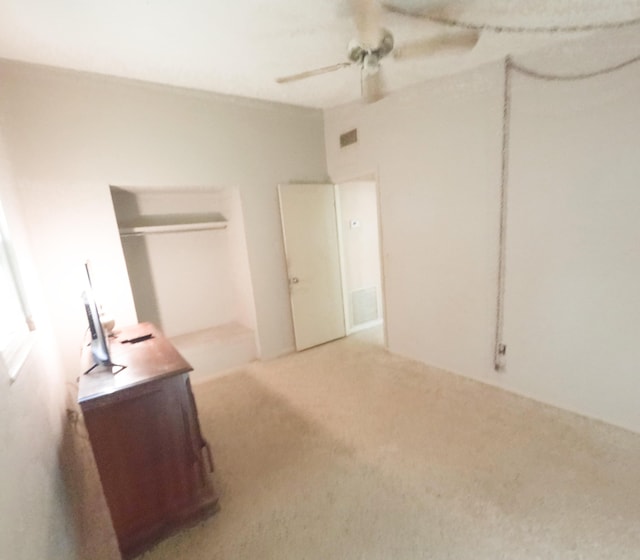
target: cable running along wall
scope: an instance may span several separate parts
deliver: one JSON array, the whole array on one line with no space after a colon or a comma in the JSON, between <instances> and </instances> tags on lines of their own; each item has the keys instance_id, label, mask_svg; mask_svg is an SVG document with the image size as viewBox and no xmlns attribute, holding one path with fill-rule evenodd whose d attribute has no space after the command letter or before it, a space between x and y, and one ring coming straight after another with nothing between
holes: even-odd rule
<instances>
[{"instance_id":1,"label":"cable running along wall","mask_svg":"<svg viewBox=\"0 0 640 560\"><path fill-rule=\"evenodd\" d=\"M621 63L591 72L571 74L548 74L530 69L516 63L509 57L505 57L504 66L503 117L502 134L500 200L499 204L498 269L495 334L494 345L494 368L497 372L505 367L506 347L503 338L504 312L504 298L506 279L506 252L509 170L509 145L511 114L511 78L513 71L534 79L546 81L577 81L613 73L640 61L640 54ZM616 25L620 27L640 22L640 20L634 20Z\"/></svg>"},{"instance_id":2,"label":"cable running along wall","mask_svg":"<svg viewBox=\"0 0 640 560\"><path fill-rule=\"evenodd\" d=\"M413 18L421 18L446 27L484 32L501 33L536 34L577 33L619 29L640 24L640 17L625 20L596 22L590 23L567 25L525 26L520 25L494 24L483 22L466 21L446 16L438 8L424 11L398 6L391 3L383 3L382 5L385 11Z\"/></svg>"}]
</instances>

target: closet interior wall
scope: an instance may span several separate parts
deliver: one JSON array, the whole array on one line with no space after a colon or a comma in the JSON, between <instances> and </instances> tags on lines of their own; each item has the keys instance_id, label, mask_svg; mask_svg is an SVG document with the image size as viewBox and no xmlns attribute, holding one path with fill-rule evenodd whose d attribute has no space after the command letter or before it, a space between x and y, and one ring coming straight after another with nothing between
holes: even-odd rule
<instances>
[{"instance_id":1,"label":"closet interior wall","mask_svg":"<svg viewBox=\"0 0 640 560\"><path fill-rule=\"evenodd\" d=\"M255 327L255 309L249 271L241 203L237 189L190 188L170 189L149 189L112 187L111 192L138 319L156 324L175 344L196 369L208 374L256 358ZM232 358L222 356L242 338L243 349Z\"/></svg>"}]
</instances>

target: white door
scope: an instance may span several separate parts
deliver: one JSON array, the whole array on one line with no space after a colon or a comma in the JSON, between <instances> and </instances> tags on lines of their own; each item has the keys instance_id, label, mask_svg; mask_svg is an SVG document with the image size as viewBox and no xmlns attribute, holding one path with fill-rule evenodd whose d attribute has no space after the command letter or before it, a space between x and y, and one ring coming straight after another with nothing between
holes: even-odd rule
<instances>
[{"instance_id":1,"label":"white door","mask_svg":"<svg viewBox=\"0 0 640 560\"><path fill-rule=\"evenodd\" d=\"M298 351L345 336L344 314L338 237L336 218L334 184L288 184L279 186L281 215L289 280L289 287L296 346Z\"/></svg>"}]
</instances>

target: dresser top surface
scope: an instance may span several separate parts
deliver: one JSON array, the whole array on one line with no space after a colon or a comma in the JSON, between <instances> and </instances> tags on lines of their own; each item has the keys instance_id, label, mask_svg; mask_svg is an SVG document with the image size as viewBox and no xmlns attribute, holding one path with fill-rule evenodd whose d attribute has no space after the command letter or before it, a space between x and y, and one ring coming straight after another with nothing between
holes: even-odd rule
<instances>
[{"instance_id":1,"label":"dresser top surface","mask_svg":"<svg viewBox=\"0 0 640 560\"><path fill-rule=\"evenodd\" d=\"M84 404L142 384L172 376L190 372L192 368L163 334L152 323L142 323L121 329L113 337L109 337L111 360L117 367L97 366L89 372L79 377L78 402ZM91 353L88 346L83 353L82 365L87 368L91 366ZM138 342L130 341L147 335L152 336Z\"/></svg>"}]
</instances>

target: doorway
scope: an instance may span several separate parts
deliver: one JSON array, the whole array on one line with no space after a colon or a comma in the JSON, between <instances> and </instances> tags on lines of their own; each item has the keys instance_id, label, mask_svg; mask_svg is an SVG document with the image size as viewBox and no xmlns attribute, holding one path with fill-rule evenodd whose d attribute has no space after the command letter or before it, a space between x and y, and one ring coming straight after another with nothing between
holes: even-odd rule
<instances>
[{"instance_id":1,"label":"doorway","mask_svg":"<svg viewBox=\"0 0 640 560\"><path fill-rule=\"evenodd\" d=\"M377 328L382 332L383 314L383 293L377 184L371 180L356 180L336 184L336 208L340 241L343 283L343 300L346 330L347 335L366 330Z\"/></svg>"},{"instance_id":2,"label":"doorway","mask_svg":"<svg viewBox=\"0 0 640 560\"><path fill-rule=\"evenodd\" d=\"M371 338L384 346L383 321L383 295L377 189L376 183L371 180L347 181L338 185L318 184L279 185L279 194L296 349L300 351L350 334L377 329Z\"/></svg>"}]
</instances>

